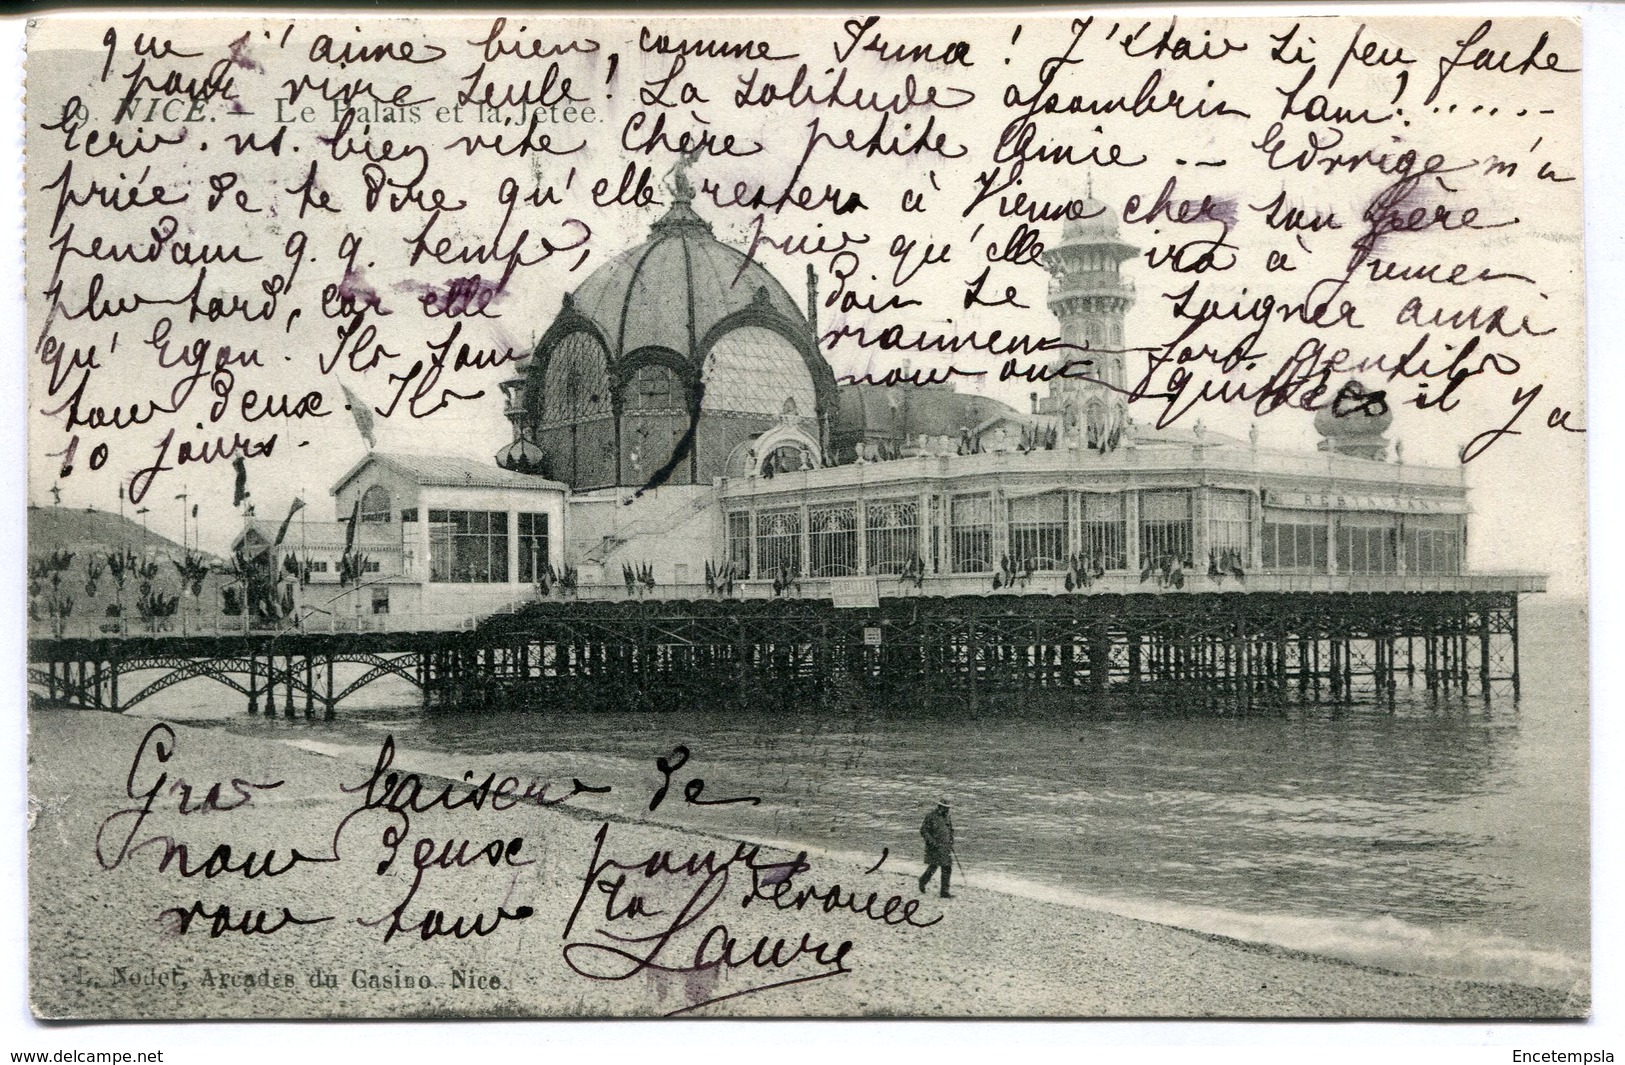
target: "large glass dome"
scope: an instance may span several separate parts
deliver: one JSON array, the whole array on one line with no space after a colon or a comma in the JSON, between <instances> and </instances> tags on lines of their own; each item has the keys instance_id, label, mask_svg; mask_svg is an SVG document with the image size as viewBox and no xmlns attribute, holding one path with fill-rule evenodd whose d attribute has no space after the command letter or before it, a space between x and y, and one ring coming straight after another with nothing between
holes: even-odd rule
<instances>
[{"instance_id":1,"label":"large glass dome","mask_svg":"<svg viewBox=\"0 0 1625 1065\"><path fill-rule=\"evenodd\" d=\"M652 225L648 240L601 265L565 300L557 319L505 388L516 441L533 445L533 450L504 449L497 461L542 453L541 471L578 489L646 483L657 477L665 483L704 483L725 472L726 457L740 443L788 419L817 439L827 439L827 421L835 409L833 372L818 350L814 326L782 285L758 262L716 239L709 224L693 211L687 196L679 194L666 214Z\"/></svg>"}]
</instances>

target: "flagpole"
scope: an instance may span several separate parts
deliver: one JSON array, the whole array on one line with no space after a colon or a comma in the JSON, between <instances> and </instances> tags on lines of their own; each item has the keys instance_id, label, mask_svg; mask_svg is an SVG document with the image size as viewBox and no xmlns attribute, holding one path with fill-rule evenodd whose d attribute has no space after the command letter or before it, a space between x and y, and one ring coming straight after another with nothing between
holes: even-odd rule
<instances>
[{"instance_id":1,"label":"flagpole","mask_svg":"<svg viewBox=\"0 0 1625 1065\"><path fill-rule=\"evenodd\" d=\"M356 561L356 550L358 543L361 512L361 497L358 496L352 509L347 530L342 566L348 566ZM358 632L360 625L361 601L359 590L364 574L358 571L353 574L356 586L353 590L356 596L354 613Z\"/></svg>"},{"instance_id":2,"label":"flagpole","mask_svg":"<svg viewBox=\"0 0 1625 1065\"><path fill-rule=\"evenodd\" d=\"M274 541L265 551L272 567L274 587L278 587L281 579L277 572L283 567L278 553L285 541L286 535L290 530L295 514L303 510L305 505L301 497L296 496L291 505L288 513L281 523ZM298 575L296 572L296 586Z\"/></svg>"}]
</instances>

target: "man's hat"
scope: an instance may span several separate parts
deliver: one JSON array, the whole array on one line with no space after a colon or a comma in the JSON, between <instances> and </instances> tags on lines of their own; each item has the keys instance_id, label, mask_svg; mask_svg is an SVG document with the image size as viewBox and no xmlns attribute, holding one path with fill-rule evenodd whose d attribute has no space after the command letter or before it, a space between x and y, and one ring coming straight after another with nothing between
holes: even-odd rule
<instances>
[{"instance_id":1,"label":"man's hat","mask_svg":"<svg viewBox=\"0 0 1625 1065\"><path fill-rule=\"evenodd\" d=\"M945 808L950 808L952 803L946 798L940 798L938 801L938 806Z\"/></svg>"}]
</instances>

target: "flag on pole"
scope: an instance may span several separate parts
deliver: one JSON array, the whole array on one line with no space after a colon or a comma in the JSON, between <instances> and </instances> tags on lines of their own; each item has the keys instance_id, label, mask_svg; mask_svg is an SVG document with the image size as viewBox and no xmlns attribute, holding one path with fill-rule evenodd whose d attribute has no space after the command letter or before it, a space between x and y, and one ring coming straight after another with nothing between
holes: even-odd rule
<instances>
[{"instance_id":1,"label":"flag on pole","mask_svg":"<svg viewBox=\"0 0 1625 1065\"><path fill-rule=\"evenodd\" d=\"M235 473L235 481L233 501L232 507L240 506L244 499L248 497L249 493L246 486L246 467L244 457L239 454L233 461L233 466Z\"/></svg>"},{"instance_id":2,"label":"flag on pole","mask_svg":"<svg viewBox=\"0 0 1625 1065\"><path fill-rule=\"evenodd\" d=\"M197 519L199 514L199 504L193 503L191 511L191 515L193 519Z\"/></svg>"},{"instance_id":3,"label":"flag on pole","mask_svg":"<svg viewBox=\"0 0 1625 1065\"><path fill-rule=\"evenodd\" d=\"M373 413L370 407L358 397L345 385L341 383L341 387L358 429L370 449L375 446L374 422Z\"/></svg>"},{"instance_id":4,"label":"flag on pole","mask_svg":"<svg viewBox=\"0 0 1625 1065\"><path fill-rule=\"evenodd\" d=\"M347 531L344 553L348 555L352 552L357 538L357 529L360 522L359 518L360 510L360 498L358 497L354 506Z\"/></svg>"},{"instance_id":5,"label":"flag on pole","mask_svg":"<svg viewBox=\"0 0 1625 1065\"><path fill-rule=\"evenodd\" d=\"M281 526L272 548L279 546L285 538L293 518L305 505L303 500L296 497L291 504L290 509Z\"/></svg>"}]
</instances>

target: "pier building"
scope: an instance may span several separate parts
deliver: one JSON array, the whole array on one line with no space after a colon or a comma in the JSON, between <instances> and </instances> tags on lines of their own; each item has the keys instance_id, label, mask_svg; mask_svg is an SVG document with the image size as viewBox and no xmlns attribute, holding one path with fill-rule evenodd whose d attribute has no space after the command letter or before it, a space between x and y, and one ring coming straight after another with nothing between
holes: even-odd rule
<instances>
[{"instance_id":1,"label":"pier building","mask_svg":"<svg viewBox=\"0 0 1625 1065\"><path fill-rule=\"evenodd\" d=\"M292 535L286 523L249 522L236 546L267 558L273 572L364 553L366 570L327 597L314 572L276 618L248 614L182 630L114 624L31 640L32 683L48 700L120 709L192 676L210 676L248 695L248 707L332 713L348 694L385 675L416 683L428 708L595 706L645 709L734 698L752 706L800 706L858 686L956 698L1013 689L1070 699L1182 691L1230 706L1258 697L1391 699L1400 683L1456 695L1518 689L1518 596L1546 589L1541 574L1472 572L1465 563L1471 509L1462 468L1409 464L1387 438L1393 417L1366 404L1317 412L1318 451L1289 451L1203 427L1158 432L1135 421L1127 404L1124 319L1136 296L1122 266L1136 257L1110 207L1091 198L1046 251L1048 302L1067 344L1046 389L1021 406L939 385L838 384L817 343L817 293L811 273L800 302L760 263L715 237L679 172L670 206L641 243L606 262L563 299L544 335L501 388L513 437L490 461L374 450L333 485L333 520ZM119 675L168 668L162 677L120 700ZM335 662L367 670L351 682L334 681Z\"/></svg>"},{"instance_id":2,"label":"pier building","mask_svg":"<svg viewBox=\"0 0 1625 1065\"><path fill-rule=\"evenodd\" d=\"M1047 250L1048 302L1067 347L1024 409L948 385L837 384L817 345L817 291L810 271L803 309L765 267L714 237L679 173L671 206L642 244L609 261L568 296L535 350L503 385L513 436L495 462L514 475L551 477L565 486L562 538L567 584L552 581L482 622L480 649L448 652L425 667L425 699L434 705L571 703L644 707L732 694L747 700L821 698L840 682L966 693L1001 688L1141 692L1193 685L1209 699L1272 692L1341 699L1360 691L1391 699L1399 680L1450 693L1517 683L1517 596L1545 588L1541 575L1469 573L1464 563L1470 508L1462 469L1409 465L1386 438L1393 416L1373 404L1317 414L1318 451L1291 452L1204 428L1156 431L1136 423L1126 402L1125 317L1136 295L1121 267L1139 252L1122 238L1116 212L1092 197Z\"/></svg>"},{"instance_id":3,"label":"pier building","mask_svg":"<svg viewBox=\"0 0 1625 1065\"><path fill-rule=\"evenodd\" d=\"M1462 469L1406 465L1388 446L1389 413L1320 411L1318 453L1289 452L1203 428L1156 432L1134 423L1125 400L1124 319L1135 293L1121 266L1138 252L1121 238L1115 211L1092 198L1044 255L1052 276L1048 301L1068 348L1051 366L1056 378L1021 411L990 397L957 393L951 385L837 385L816 344L816 297L810 280L804 312L763 265L722 242L680 195L642 243L599 268L563 305L541 342L504 385L514 436L495 461L513 474L549 476L568 486L563 562L579 569L578 594L621 587L625 566L648 573L666 595L704 594L703 574L727 569L745 596L796 579L803 595L818 581L873 577L892 587L906 573L916 593L960 594L1014 587L1060 591L1104 580L1113 586L1161 588L1350 587L1374 577L1417 588L1462 573L1469 507Z\"/></svg>"}]
</instances>

